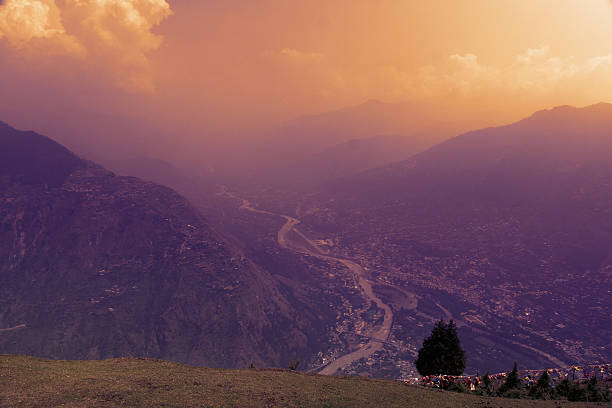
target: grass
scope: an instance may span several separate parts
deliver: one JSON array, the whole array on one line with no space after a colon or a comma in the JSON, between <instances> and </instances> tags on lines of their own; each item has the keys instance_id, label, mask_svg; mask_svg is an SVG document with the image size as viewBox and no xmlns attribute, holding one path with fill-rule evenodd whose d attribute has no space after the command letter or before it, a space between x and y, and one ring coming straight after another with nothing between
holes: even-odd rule
<instances>
[{"instance_id":1,"label":"grass","mask_svg":"<svg viewBox=\"0 0 612 408\"><path fill-rule=\"evenodd\" d=\"M490 398L459 394L415 386L409 386L398 382L354 377L333 377L310 375L282 370L225 370L191 367L164 361L145 359L118 359L99 361L53 361L29 357L0 355L0 407L113 407L117 406L142 407L315 407L337 408L344 407L417 408L440 407L517 408L576 407L597 406L561 401L533 401Z\"/></svg>"}]
</instances>

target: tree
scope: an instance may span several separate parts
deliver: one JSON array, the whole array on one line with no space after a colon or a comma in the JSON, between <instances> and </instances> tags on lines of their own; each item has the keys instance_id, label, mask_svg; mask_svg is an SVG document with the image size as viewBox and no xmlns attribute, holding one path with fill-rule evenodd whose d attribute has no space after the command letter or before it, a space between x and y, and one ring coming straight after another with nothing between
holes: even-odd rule
<instances>
[{"instance_id":1,"label":"tree","mask_svg":"<svg viewBox=\"0 0 612 408\"><path fill-rule=\"evenodd\" d=\"M610 394L606 387L601 387L595 375L588 381L585 391L586 397L590 402L599 402L610 401Z\"/></svg>"},{"instance_id":2,"label":"tree","mask_svg":"<svg viewBox=\"0 0 612 408\"><path fill-rule=\"evenodd\" d=\"M547 371L544 371L534 386L532 386L529 392L530 396L537 399L552 399L553 389L550 383L550 378Z\"/></svg>"},{"instance_id":3,"label":"tree","mask_svg":"<svg viewBox=\"0 0 612 408\"><path fill-rule=\"evenodd\" d=\"M505 381L502 385L499 390L499 394L502 396L512 398L519 398L523 397L523 391L521 381L519 376L518 371L517 363L515 361L512 372L508 373Z\"/></svg>"},{"instance_id":4,"label":"tree","mask_svg":"<svg viewBox=\"0 0 612 408\"><path fill-rule=\"evenodd\" d=\"M494 388L488 372L482 377L482 388L484 392L484 394L488 395L492 395L494 392Z\"/></svg>"},{"instance_id":5,"label":"tree","mask_svg":"<svg viewBox=\"0 0 612 408\"><path fill-rule=\"evenodd\" d=\"M577 383L573 381L568 378L566 378L558 384L555 389L556 392L559 396L567 398L570 401L586 401L586 394L584 389Z\"/></svg>"},{"instance_id":6,"label":"tree","mask_svg":"<svg viewBox=\"0 0 612 408\"><path fill-rule=\"evenodd\" d=\"M446 325L444 321L440 320L433 329L431 335L424 340L422 348L418 352L418 357L416 361L416 367L419 373L424 376L431 375L460 375L465 371L466 361L465 353L461 346L454 321L452 320Z\"/></svg>"}]
</instances>

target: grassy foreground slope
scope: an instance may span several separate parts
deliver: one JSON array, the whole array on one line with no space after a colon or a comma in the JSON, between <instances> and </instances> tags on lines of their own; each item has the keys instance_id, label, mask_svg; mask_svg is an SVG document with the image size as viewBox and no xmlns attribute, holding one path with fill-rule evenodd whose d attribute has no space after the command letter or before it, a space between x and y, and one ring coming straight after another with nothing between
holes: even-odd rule
<instances>
[{"instance_id":1,"label":"grassy foreground slope","mask_svg":"<svg viewBox=\"0 0 612 408\"><path fill-rule=\"evenodd\" d=\"M179 407L400 407L478 407L482 408L531 407L580 407L585 405L562 402L542 402L485 398L405 385L398 382L350 377L333 377L310 375L280 370L223 370L192 367L158 360L136 359L118 359L99 361L52 361L29 357L0 355L0 407L85 407L106 406Z\"/></svg>"}]
</instances>

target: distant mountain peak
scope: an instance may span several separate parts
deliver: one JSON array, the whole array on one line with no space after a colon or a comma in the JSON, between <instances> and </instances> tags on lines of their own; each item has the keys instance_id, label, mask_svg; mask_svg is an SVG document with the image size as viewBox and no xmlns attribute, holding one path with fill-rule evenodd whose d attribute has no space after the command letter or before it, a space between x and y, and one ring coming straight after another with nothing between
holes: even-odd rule
<instances>
[{"instance_id":1,"label":"distant mountain peak","mask_svg":"<svg viewBox=\"0 0 612 408\"><path fill-rule=\"evenodd\" d=\"M612 103L602 101L595 104L589 106L586 108L599 108L612 109Z\"/></svg>"},{"instance_id":2,"label":"distant mountain peak","mask_svg":"<svg viewBox=\"0 0 612 408\"><path fill-rule=\"evenodd\" d=\"M608 113L612 114L612 104L605 102L600 102L595 104L589 105L582 107L578 107L570 105L562 105L554 107L549 109L544 109L536 112L530 117L547 117L551 115L555 115L555 116L571 114L577 112Z\"/></svg>"}]
</instances>

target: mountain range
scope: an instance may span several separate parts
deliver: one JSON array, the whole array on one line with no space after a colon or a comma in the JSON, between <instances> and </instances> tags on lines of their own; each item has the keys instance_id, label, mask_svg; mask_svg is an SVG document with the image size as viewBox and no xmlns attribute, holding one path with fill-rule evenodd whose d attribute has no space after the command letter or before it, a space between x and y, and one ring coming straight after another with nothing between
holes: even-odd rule
<instances>
[{"instance_id":1,"label":"mountain range","mask_svg":"<svg viewBox=\"0 0 612 408\"><path fill-rule=\"evenodd\" d=\"M315 115L309 115L296 118L269 130L255 141L254 145L248 144L240 161L249 169L248 184L271 184L282 188L297 189L305 192L323 183L408 158L466 129L466 121L459 116L452 116L424 103L387 103L375 100L370 100L365 103Z\"/></svg>"}]
</instances>

